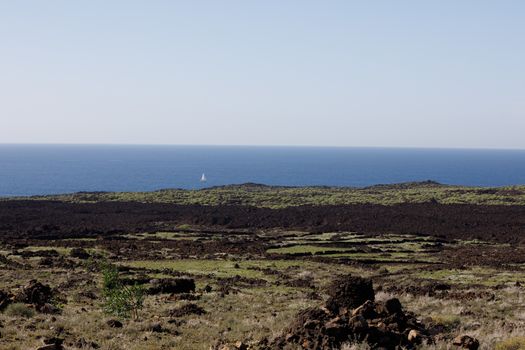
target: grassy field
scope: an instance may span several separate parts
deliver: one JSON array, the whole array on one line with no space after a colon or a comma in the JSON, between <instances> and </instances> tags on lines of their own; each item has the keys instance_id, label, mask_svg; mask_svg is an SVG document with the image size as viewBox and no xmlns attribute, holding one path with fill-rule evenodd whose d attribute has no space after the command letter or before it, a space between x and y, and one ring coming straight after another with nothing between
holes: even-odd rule
<instances>
[{"instance_id":1,"label":"grassy field","mask_svg":"<svg viewBox=\"0 0 525 350\"><path fill-rule=\"evenodd\" d=\"M449 349L451 339L459 334L467 333L481 340L481 349L515 350L525 335L525 290L521 285L525 280L525 264L450 266L444 252L458 247L475 246L481 249L509 249L504 245L475 241L449 242L436 251L434 238L405 235L388 235L377 237L360 236L350 232L318 233L284 231L260 232L256 234L267 238L267 254L255 257L249 254L209 254L181 259L169 244L164 247L164 259L133 259L133 252L120 249L152 240L174 245L192 243L215 244L222 238L192 231L188 232L164 232L128 235L109 245L102 240L67 240L67 244L91 243L90 252L107 257L122 269L121 275L134 281L185 276L196 282L195 300L184 300L168 294L147 295L138 320L122 319L123 328L113 329L105 322L115 317L103 311L102 274L91 267L97 260L81 260L69 256L71 249L56 245L51 241L17 250L7 245L0 247L0 255L19 266L0 262L0 277L3 291L15 291L34 278L54 288L61 312L57 315L38 313L24 306L9 309L0 314L0 349L36 349L45 337L59 336L64 338L67 349L92 349L78 344L94 342L103 349L133 349L140 350L163 349L208 349L218 344L256 341L277 336L290 322L296 313L310 306L320 305L326 298L327 289L334 276L347 273L372 278L379 301L398 296L406 310L414 312L427 322L440 325L443 330L437 343L420 349ZM75 264L52 267L41 265L38 257L23 258L21 252L45 253L51 248L60 254L51 258L62 263L64 259ZM188 313L172 318L170 312L194 303L205 312L201 314ZM446 291L432 289L436 283L445 283L450 289ZM342 349L367 349L366 345L344 345Z\"/></svg>"}]
</instances>

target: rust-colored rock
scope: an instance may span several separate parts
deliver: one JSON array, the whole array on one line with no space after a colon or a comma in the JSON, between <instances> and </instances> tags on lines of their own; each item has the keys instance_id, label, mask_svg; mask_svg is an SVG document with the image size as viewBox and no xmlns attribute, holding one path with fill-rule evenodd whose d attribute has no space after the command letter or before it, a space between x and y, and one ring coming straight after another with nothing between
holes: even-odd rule
<instances>
[{"instance_id":1,"label":"rust-colored rock","mask_svg":"<svg viewBox=\"0 0 525 350\"><path fill-rule=\"evenodd\" d=\"M478 349L480 345L478 340L470 336L466 335L460 335L453 339L452 344L461 348L467 349L470 350L476 350Z\"/></svg>"}]
</instances>

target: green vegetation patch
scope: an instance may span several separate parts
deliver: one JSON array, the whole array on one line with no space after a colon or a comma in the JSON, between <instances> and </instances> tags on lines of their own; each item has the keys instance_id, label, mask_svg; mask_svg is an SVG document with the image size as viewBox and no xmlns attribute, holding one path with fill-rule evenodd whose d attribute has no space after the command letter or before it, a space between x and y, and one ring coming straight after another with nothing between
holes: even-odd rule
<instances>
[{"instance_id":1,"label":"green vegetation patch","mask_svg":"<svg viewBox=\"0 0 525 350\"><path fill-rule=\"evenodd\" d=\"M242 277L255 278L259 278L269 280L271 277L253 268L271 268L279 270L285 269L294 266L300 266L308 263L290 260L254 260L237 262L233 261L223 260L191 259L183 259L181 260L167 260L163 261L155 260L149 260L125 262L121 263L123 265L138 268L143 268L153 270L171 269L184 272L189 274L202 275L207 275L212 274L218 277L230 277L238 275Z\"/></svg>"},{"instance_id":2,"label":"green vegetation patch","mask_svg":"<svg viewBox=\"0 0 525 350\"><path fill-rule=\"evenodd\" d=\"M525 280L525 272L521 271L511 272L505 271L501 271L492 268L474 267L473 268L464 270L454 269L447 269L432 271L421 271L415 274L415 277L427 279L431 279L445 282L453 284L476 284L488 286L494 286L503 284L514 283Z\"/></svg>"},{"instance_id":3,"label":"green vegetation patch","mask_svg":"<svg viewBox=\"0 0 525 350\"><path fill-rule=\"evenodd\" d=\"M466 187L441 185L433 182L424 182L382 186L374 186L366 188L336 187L276 187L260 185L235 185L196 190L171 189L152 192L81 193L51 196L35 196L30 199L41 199L60 200L70 202L133 201L149 203L171 203L187 205L246 205L259 207L278 208L306 205L337 205L370 203L374 204L389 205L404 203L418 203L435 202L445 204L519 205L525 205L525 186L518 186L495 188Z\"/></svg>"},{"instance_id":4,"label":"green vegetation patch","mask_svg":"<svg viewBox=\"0 0 525 350\"><path fill-rule=\"evenodd\" d=\"M328 252L347 252L355 250L354 248L327 247L320 246L306 245L291 245L293 246L288 246L277 248L272 248L267 250L267 253L274 254L286 254L290 255L305 254L313 254L311 255L320 254L325 254Z\"/></svg>"}]
</instances>

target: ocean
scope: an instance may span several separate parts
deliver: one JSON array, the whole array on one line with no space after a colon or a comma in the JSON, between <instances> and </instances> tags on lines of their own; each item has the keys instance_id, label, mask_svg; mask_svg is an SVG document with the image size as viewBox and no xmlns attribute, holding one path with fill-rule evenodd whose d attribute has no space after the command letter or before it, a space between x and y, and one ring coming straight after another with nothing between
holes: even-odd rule
<instances>
[{"instance_id":1,"label":"ocean","mask_svg":"<svg viewBox=\"0 0 525 350\"><path fill-rule=\"evenodd\" d=\"M270 185L299 186L313 185L320 186L348 186L361 187L379 184L432 180L446 184L480 186L501 186L525 184L525 151L521 150L416 149L398 148L262 147L240 146L148 146L116 145L0 145L0 196L23 196L67 193L83 191L148 191L169 188L198 189L205 187L252 182ZM201 184L200 179L204 172L208 181Z\"/></svg>"}]
</instances>

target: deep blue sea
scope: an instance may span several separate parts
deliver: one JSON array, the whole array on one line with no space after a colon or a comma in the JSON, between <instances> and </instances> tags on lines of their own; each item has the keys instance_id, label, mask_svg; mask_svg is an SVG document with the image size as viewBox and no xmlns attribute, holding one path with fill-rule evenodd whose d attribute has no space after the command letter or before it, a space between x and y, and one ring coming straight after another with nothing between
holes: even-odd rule
<instances>
[{"instance_id":1,"label":"deep blue sea","mask_svg":"<svg viewBox=\"0 0 525 350\"><path fill-rule=\"evenodd\" d=\"M27 145L0 145L0 196L11 196L53 194L83 191L145 191L169 188L199 189L203 187L251 182L272 185L300 186L305 185L349 186L363 187L371 185L412 181L433 180L447 184L485 186L498 186L525 184L525 151L511 150L408 149L394 148L326 148L302 147L188 146ZM202 173L206 173L207 181L204 185L199 182Z\"/></svg>"}]
</instances>

